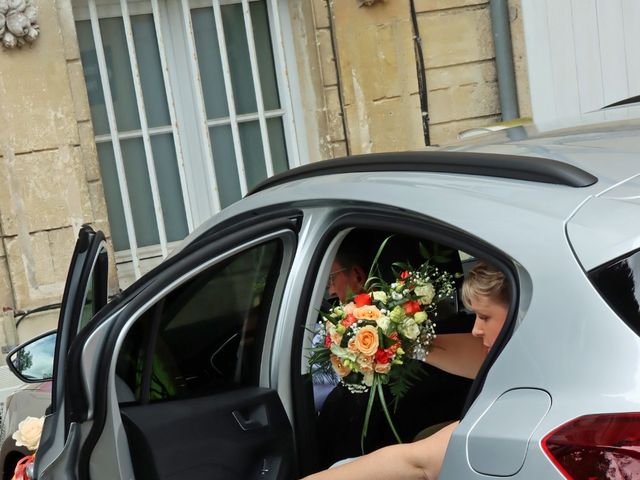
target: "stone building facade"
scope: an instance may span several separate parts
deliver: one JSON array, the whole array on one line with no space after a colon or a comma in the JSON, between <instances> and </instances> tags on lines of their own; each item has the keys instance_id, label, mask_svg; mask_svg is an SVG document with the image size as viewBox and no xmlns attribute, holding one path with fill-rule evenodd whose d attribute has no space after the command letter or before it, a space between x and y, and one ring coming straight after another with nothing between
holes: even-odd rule
<instances>
[{"instance_id":1,"label":"stone building facade","mask_svg":"<svg viewBox=\"0 0 640 480\"><path fill-rule=\"evenodd\" d=\"M287 66L297 134L299 150L295 165L352 154L403 150L425 146L426 136L431 144L443 144L454 141L461 130L492 124L501 120L492 32L488 0L378 0L370 5L358 0L272 0L271 4L285 3L279 22L288 25L282 38L289 55ZM59 302L78 227L86 223L102 230L111 238L110 211L104 196L108 186L101 169L87 83L87 73L78 36L78 8L73 0L36 0L41 35L32 45L0 51L0 305L3 309L3 345L14 344L55 326L56 310L25 317L15 333L12 327L16 313ZM530 116L530 108L520 0L511 0L509 8L520 117ZM415 44L417 35L421 40L428 112L428 136L423 127L423 109ZM112 269L111 291L126 283L122 269Z\"/></svg>"}]
</instances>

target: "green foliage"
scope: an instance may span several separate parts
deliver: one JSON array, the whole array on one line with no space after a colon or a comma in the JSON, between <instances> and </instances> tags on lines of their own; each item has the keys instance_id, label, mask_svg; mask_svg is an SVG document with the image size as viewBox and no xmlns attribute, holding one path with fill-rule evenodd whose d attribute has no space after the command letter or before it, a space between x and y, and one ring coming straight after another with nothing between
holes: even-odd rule
<instances>
[{"instance_id":1,"label":"green foliage","mask_svg":"<svg viewBox=\"0 0 640 480\"><path fill-rule=\"evenodd\" d=\"M398 368L392 369L389 375L389 389L394 399L393 402L394 413L397 410L399 402L407 393L415 383L423 379L426 374L419 361L415 361L409 360L404 363L402 368Z\"/></svg>"}]
</instances>

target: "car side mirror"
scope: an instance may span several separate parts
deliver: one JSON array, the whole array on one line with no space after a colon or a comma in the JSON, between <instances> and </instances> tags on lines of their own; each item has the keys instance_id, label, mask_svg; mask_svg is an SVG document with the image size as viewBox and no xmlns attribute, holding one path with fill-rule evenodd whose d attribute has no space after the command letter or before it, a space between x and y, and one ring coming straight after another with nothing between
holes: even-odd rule
<instances>
[{"instance_id":1,"label":"car side mirror","mask_svg":"<svg viewBox=\"0 0 640 480\"><path fill-rule=\"evenodd\" d=\"M18 346L9 353L6 358L7 365L14 374L22 381L28 383L35 383L47 381L52 379L55 352L56 336L56 330L41 335L30 340Z\"/></svg>"}]
</instances>

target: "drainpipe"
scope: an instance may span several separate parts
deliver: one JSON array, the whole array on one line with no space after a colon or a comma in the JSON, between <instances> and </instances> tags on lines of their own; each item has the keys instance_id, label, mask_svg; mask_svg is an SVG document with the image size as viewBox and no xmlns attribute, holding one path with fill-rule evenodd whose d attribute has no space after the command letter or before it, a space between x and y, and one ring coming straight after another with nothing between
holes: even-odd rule
<instances>
[{"instance_id":1,"label":"drainpipe","mask_svg":"<svg viewBox=\"0 0 640 480\"><path fill-rule=\"evenodd\" d=\"M515 119L519 117L516 88L510 27L509 19L508 0L490 0L490 13L494 43L498 84L502 121L506 121Z\"/></svg>"}]
</instances>

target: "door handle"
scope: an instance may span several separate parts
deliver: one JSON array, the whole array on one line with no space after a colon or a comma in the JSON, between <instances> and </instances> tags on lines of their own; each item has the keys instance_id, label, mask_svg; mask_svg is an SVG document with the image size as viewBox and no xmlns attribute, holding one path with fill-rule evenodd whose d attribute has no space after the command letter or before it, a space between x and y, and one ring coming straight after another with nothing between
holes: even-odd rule
<instances>
[{"instance_id":1,"label":"door handle","mask_svg":"<svg viewBox=\"0 0 640 480\"><path fill-rule=\"evenodd\" d=\"M246 413L236 410L232 411L232 414L239 426L245 431L254 430L263 427L267 425L267 417L265 405L261 405Z\"/></svg>"}]
</instances>

